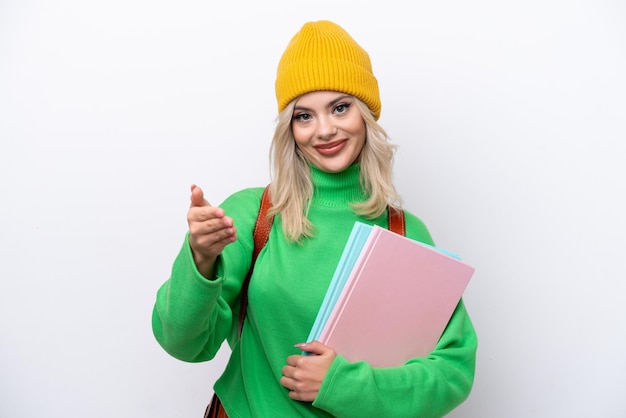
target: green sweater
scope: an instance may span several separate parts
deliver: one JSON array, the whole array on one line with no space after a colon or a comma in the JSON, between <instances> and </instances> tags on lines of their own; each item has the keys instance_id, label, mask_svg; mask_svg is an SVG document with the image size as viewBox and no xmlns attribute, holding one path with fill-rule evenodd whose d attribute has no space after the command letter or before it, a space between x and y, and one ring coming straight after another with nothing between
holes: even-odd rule
<instances>
[{"instance_id":1,"label":"green sweater","mask_svg":"<svg viewBox=\"0 0 626 418\"><path fill-rule=\"evenodd\" d=\"M293 345L306 340L355 221L386 226L386 214L372 221L355 215L348 203L365 199L359 183L359 165L354 165L342 173L330 174L312 168L315 191L308 215L315 227L315 235L301 244L287 243L283 235L280 216L276 217L268 242L259 255L249 290L249 303L242 338L237 336L240 288L250 264L253 245L252 233L263 188L246 189L229 196L221 206L236 223L238 240L226 247L218 259L216 280L207 280L196 271L187 238L174 263L170 277L158 291L153 316L153 329L156 339L169 354L183 361L196 362L211 360L226 339L232 350L226 369L214 387L230 418L305 417L442 417L468 397L473 383L477 342L475 330L461 300L435 350L427 357L411 359L401 366L392 368L374 368L364 362L349 362L339 354L333 362L313 403L290 400L287 389L278 383L288 355L302 353ZM414 215L405 212L408 237L430 244L432 239L425 225Z\"/></svg>"}]
</instances>

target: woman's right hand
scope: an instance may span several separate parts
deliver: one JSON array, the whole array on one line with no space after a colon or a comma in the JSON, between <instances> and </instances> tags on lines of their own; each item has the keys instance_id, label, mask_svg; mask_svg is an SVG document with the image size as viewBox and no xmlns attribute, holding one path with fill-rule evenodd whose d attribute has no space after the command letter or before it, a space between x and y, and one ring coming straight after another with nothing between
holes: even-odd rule
<instances>
[{"instance_id":1,"label":"woman's right hand","mask_svg":"<svg viewBox=\"0 0 626 418\"><path fill-rule=\"evenodd\" d=\"M212 278L215 261L226 245L230 244L236 240L236 230L232 219L226 216L223 209L211 206L204 197L202 189L195 185L191 185L191 204L187 216L190 234L189 235L189 240L196 266L199 272L206 278Z\"/></svg>"}]
</instances>

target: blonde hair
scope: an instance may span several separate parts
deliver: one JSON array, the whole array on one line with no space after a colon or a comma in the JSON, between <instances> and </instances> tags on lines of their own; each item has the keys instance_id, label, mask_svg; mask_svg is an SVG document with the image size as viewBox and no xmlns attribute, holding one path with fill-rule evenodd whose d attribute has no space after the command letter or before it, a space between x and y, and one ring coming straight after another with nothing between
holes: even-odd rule
<instances>
[{"instance_id":1,"label":"blonde hair","mask_svg":"<svg viewBox=\"0 0 626 418\"><path fill-rule=\"evenodd\" d=\"M277 123L270 150L270 161L272 182L270 188L272 206L268 212L268 216L280 214L285 237L288 241L297 242L304 238L313 236L314 226L307 217L308 210L313 194L313 187L309 164L296 145L291 128L292 117L296 100L292 100L278 115ZM366 139L360 155L360 181L362 189L368 197L365 201L352 203L352 208L356 214L372 219L383 214L389 205L400 209L401 199L393 183L393 159L397 146L391 143L387 134L377 122L369 107L356 97L355 102L362 116L366 126Z\"/></svg>"}]
</instances>

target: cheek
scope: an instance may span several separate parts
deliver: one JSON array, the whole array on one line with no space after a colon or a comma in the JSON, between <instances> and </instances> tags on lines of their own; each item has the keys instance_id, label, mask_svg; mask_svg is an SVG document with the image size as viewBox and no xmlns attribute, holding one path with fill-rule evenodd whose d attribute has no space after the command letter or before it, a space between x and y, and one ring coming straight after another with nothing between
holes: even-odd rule
<instances>
[{"instance_id":1,"label":"cheek","mask_svg":"<svg viewBox=\"0 0 626 418\"><path fill-rule=\"evenodd\" d=\"M350 123L346 126L346 130L347 129L355 135L364 140L366 133L366 127L365 122L361 116L359 114L359 116L352 119Z\"/></svg>"},{"instance_id":2,"label":"cheek","mask_svg":"<svg viewBox=\"0 0 626 418\"><path fill-rule=\"evenodd\" d=\"M358 150L362 149L365 143L366 139L366 129L364 125L360 125L362 126L355 126L353 131L352 131L357 139L357 147L360 149Z\"/></svg>"},{"instance_id":3,"label":"cheek","mask_svg":"<svg viewBox=\"0 0 626 418\"><path fill-rule=\"evenodd\" d=\"M304 129L292 127L292 132L295 142L298 147L302 147L307 145L309 141L309 136Z\"/></svg>"},{"instance_id":4,"label":"cheek","mask_svg":"<svg viewBox=\"0 0 626 418\"><path fill-rule=\"evenodd\" d=\"M363 150L365 144L365 140L364 139L360 141L359 142L357 146L357 151L356 149L357 154L361 154L361 153Z\"/></svg>"}]
</instances>

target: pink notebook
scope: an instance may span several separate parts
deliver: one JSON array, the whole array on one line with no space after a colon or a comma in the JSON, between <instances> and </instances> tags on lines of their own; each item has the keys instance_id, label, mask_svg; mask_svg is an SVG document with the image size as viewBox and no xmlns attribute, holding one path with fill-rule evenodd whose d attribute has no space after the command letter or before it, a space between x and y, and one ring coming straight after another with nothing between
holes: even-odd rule
<instances>
[{"instance_id":1,"label":"pink notebook","mask_svg":"<svg viewBox=\"0 0 626 418\"><path fill-rule=\"evenodd\" d=\"M410 358L426 356L434 349L474 272L474 267L434 248L402 236L380 227L374 226L318 339L351 361L365 360L375 367L389 367L401 365Z\"/></svg>"}]
</instances>

